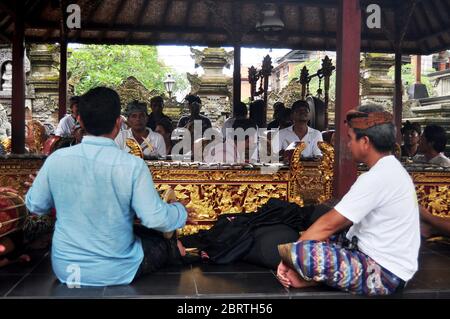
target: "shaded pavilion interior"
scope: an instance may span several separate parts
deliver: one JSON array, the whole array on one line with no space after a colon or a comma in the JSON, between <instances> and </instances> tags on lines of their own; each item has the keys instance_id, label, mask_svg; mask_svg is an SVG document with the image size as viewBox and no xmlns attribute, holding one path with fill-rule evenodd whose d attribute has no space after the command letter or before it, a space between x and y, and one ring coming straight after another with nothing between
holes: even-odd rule
<instances>
[{"instance_id":1,"label":"shaded pavilion interior","mask_svg":"<svg viewBox=\"0 0 450 319\"><path fill-rule=\"evenodd\" d=\"M395 79L394 118L398 128L401 123L402 100L401 87L401 54L426 55L450 48L450 0L409 0L405 1L385 0L360 1L356 0L288 0L272 1L286 27L279 33L262 33L255 30L255 25L261 18L262 1L252 0L199 0L81 0L77 1L31 0L2 0L0 4L0 43L12 43L13 53L12 140L13 154L24 154L25 126L25 100L23 67L24 43L60 43L61 51L60 86L60 118L66 113L67 77L67 43L111 44L231 46L235 49L235 65L240 65L240 47L263 47L311 50L333 50L337 51L336 72L336 126L337 136L335 150L334 192L337 197L344 195L356 178L356 169L346 148L347 136L343 120L345 113L359 104L360 52L373 52L394 53L396 57ZM378 4L381 9L381 29L369 29L366 23L366 7L370 4ZM81 29L69 29L65 22L69 15L64 9L70 4L78 4L81 9ZM432 290L430 297L449 296L448 272L436 266L446 273L437 280L447 282L441 290ZM424 256L439 256L437 263L449 261L448 249L437 248ZM240 85L234 85L233 92L234 103L240 100ZM240 83L240 68L235 68L233 83ZM21 285L19 280L3 294L8 295ZM222 270L217 273L233 273L246 272L235 268L235 270ZM433 265L426 276L433 276ZM421 286L420 289L430 290L430 286ZM189 268L190 272L195 274L195 268ZM263 290L262 295L271 293ZM184 273L182 268L177 273Z\"/></svg>"}]
</instances>

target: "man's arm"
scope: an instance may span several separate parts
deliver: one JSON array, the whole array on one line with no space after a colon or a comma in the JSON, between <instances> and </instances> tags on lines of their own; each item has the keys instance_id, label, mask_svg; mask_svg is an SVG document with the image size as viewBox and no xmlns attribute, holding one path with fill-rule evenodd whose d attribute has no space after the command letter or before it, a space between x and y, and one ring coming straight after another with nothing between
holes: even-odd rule
<instances>
[{"instance_id":1,"label":"man's arm","mask_svg":"<svg viewBox=\"0 0 450 319\"><path fill-rule=\"evenodd\" d=\"M299 240L312 240L323 241L327 239L332 235L339 231L344 229L352 225L352 222L346 218L333 208L329 212L322 216L302 234Z\"/></svg>"},{"instance_id":2,"label":"man's arm","mask_svg":"<svg viewBox=\"0 0 450 319\"><path fill-rule=\"evenodd\" d=\"M446 218L433 215L425 208L421 206L419 206L420 216L421 220L426 223L433 227L436 230L446 236L450 236L450 218Z\"/></svg>"},{"instance_id":3,"label":"man's arm","mask_svg":"<svg viewBox=\"0 0 450 319\"><path fill-rule=\"evenodd\" d=\"M50 188L48 181L48 171L47 167L51 159L48 158L39 172L35 178L30 176L32 184L26 195L25 202L26 206L30 212L36 214L41 215L50 213L50 209L54 207L53 197L51 193Z\"/></svg>"}]
</instances>

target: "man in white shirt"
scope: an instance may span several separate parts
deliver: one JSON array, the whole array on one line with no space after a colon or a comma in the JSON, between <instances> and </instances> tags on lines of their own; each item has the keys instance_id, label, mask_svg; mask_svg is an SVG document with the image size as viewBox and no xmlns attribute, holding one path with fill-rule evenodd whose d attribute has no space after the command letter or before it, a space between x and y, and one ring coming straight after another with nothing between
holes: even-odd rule
<instances>
[{"instance_id":1,"label":"man in white shirt","mask_svg":"<svg viewBox=\"0 0 450 319\"><path fill-rule=\"evenodd\" d=\"M68 137L72 136L74 128L77 123L78 109L79 96L74 96L69 99L71 114L66 114L60 121L54 133L56 137L57 136L64 137Z\"/></svg>"},{"instance_id":2,"label":"man in white shirt","mask_svg":"<svg viewBox=\"0 0 450 319\"><path fill-rule=\"evenodd\" d=\"M298 100L292 104L291 110L293 125L279 131L278 138L275 133L272 143L272 149L274 153L282 152L287 149L290 144L301 141L305 143L306 147L302 153L302 157L308 158L322 156L322 154L317 144L318 142L323 140L321 132L308 126L307 124L309 120L310 109L308 103L302 100Z\"/></svg>"},{"instance_id":3,"label":"man in white shirt","mask_svg":"<svg viewBox=\"0 0 450 319\"><path fill-rule=\"evenodd\" d=\"M420 137L418 149L418 154L412 158L414 162L434 164L443 167L450 167L450 159L445 156L444 151L446 146L447 140L445 129L443 127L436 125L429 125L425 127L424 131Z\"/></svg>"},{"instance_id":4,"label":"man in white shirt","mask_svg":"<svg viewBox=\"0 0 450 319\"><path fill-rule=\"evenodd\" d=\"M320 282L333 287L356 294L375 295L384 295L391 294L403 288L406 282L412 278L418 268L418 253L420 245L419 210L414 185L409 175L397 159L391 154L395 141L395 128L392 122L392 115L378 105L367 105L347 114L348 133L350 141L348 145L355 162L365 164L371 169L359 177L348 192L336 206L320 218L302 234L298 242L278 246L282 261L278 268L278 278L285 287L305 287ZM345 229L351 225L342 243L335 241L331 236Z\"/></svg>"},{"instance_id":5,"label":"man in white shirt","mask_svg":"<svg viewBox=\"0 0 450 319\"><path fill-rule=\"evenodd\" d=\"M115 140L116 144L122 149L128 152L131 150L127 145L127 139L134 139L140 146L144 155L144 158L151 158L162 157L166 155L166 148L164 139L160 134L153 131L145 125L148 120L146 104L134 101L128 104L126 112L127 118L127 123L130 127L129 129L120 131Z\"/></svg>"}]
</instances>

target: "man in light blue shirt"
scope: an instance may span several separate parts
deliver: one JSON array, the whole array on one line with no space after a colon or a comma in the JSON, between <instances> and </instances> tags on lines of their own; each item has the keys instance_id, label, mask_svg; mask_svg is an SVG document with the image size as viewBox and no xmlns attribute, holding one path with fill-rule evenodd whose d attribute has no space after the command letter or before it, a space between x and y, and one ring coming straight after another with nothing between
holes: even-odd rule
<instances>
[{"instance_id":1,"label":"man in light blue shirt","mask_svg":"<svg viewBox=\"0 0 450 319\"><path fill-rule=\"evenodd\" d=\"M80 98L79 109L80 123L88 133L79 145L58 150L48 157L26 196L26 207L35 214L47 214L50 208L56 207L57 217L53 239L51 255L53 270L62 283L97 286L128 284L138 275L155 270L180 256L175 240L166 240L160 232L168 232L184 226L187 218L187 211L181 203L168 204L162 201L154 186L150 172L144 161L119 149L113 140L120 130L121 123L120 112L120 99L116 92L107 88L100 87L91 90ZM136 216L140 219L143 226L138 234L133 233L133 223Z\"/></svg>"}]
</instances>

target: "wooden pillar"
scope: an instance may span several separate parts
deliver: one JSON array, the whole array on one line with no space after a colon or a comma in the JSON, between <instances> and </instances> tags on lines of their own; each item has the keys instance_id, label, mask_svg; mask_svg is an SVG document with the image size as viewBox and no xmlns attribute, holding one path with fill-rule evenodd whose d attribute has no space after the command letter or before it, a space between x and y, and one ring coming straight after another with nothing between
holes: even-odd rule
<instances>
[{"instance_id":1,"label":"wooden pillar","mask_svg":"<svg viewBox=\"0 0 450 319\"><path fill-rule=\"evenodd\" d=\"M333 195L337 198L341 198L349 189L356 179L357 171L350 152L347 147L348 141L347 133L348 129L344 122L346 113L351 109L356 108L359 104L360 51L361 31L361 10L359 4L359 0L339 0L337 47L336 86L336 115L335 122L336 132L335 155L334 182Z\"/></svg>"},{"instance_id":2,"label":"wooden pillar","mask_svg":"<svg viewBox=\"0 0 450 319\"><path fill-rule=\"evenodd\" d=\"M400 146L402 138L400 131L402 122L402 90L403 92L402 83L401 69L402 61L402 57L401 50L397 48L395 55L395 80L394 103L394 107L393 111L394 123L396 127L397 131L396 140Z\"/></svg>"},{"instance_id":3,"label":"wooden pillar","mask_svg":"<svg viewBox=\"0 0 450 319\"><path fill-rule=\"evenodd\" d=\"M233 81L233 104L232 108L233 116L235 113L235 109L238 104L241 100L241 50L241 46L237 43L235 43L234 48L234 60Z\"/></svg>"},{"instance_id":4,"label":"wooden pillar","mask_svg":"<svg viewBox=\"0 0 450 319\"><path fill-rule=\"evenodd\" d=\"M421 55L414 55L416 56L412 56L412 64L414 69L415 83L421 83Z\"/></svg>"},{"instance_id":5,"label":"wooden pillar","mask_svg":"<svg viewBox=\"0 0 450 319\"><path fill-rule=\"evenodd\" d=\"M14 28L12 44L12 107L11 111L12 123L12 153L17 154L25 154L25 83L24 60L24 55L25 51L24 44L24 17L23 0L17 0L15 3L15 13Z\"/></svg>"},{"instance_id":6,"label":"wooden pillar","mask_svg":"<svg viewBox=\"0 0 450 319\"><path fill-rule=\"evenodd\" d=\"M59 119L63 118L66 114L67 96L67 40L62 40L60 44L60 63L59 86L59 102L58 117Z\"/></svg>"}]
</instances>

